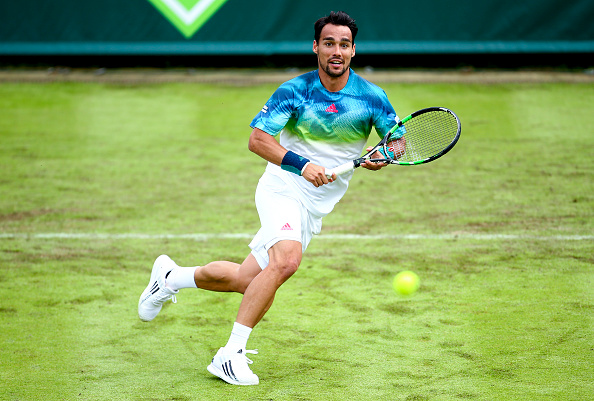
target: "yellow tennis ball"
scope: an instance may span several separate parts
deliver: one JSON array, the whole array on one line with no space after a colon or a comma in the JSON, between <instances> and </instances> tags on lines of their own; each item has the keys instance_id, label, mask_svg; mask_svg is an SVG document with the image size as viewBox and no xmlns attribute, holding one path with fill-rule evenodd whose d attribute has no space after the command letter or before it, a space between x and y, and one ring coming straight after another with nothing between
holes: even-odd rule
<instances>
[{"instance_id":1,"label":"yellow tennis ball","mask_svg":"<svg viewBox=\"0 0 594 401\"><path fill-rule=\"evenodd\" d=\"M420 281L418 275L411 271L402 271L395 276L393 282L393 287L395 292L402 295L410 295L417 291L418 287L419 289Z\"/></svg>"}]
</instances>

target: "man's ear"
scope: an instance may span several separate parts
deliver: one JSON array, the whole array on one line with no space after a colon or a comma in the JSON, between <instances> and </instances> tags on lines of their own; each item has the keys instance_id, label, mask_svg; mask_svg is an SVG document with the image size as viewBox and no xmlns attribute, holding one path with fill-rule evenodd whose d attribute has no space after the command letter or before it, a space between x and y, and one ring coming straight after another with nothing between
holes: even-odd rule
<instances>
[{"instance_id":1,"label":"man's ear","mask_svg":"<svg viewBox=\"0 0 594 401\"><path fill-rule=\"evenodd\" d=\"M350 57L354 57L355 55L355 44L353 44L352 51L352 56Z\"/></svg>"},{"instance_id":2,"label":"man's ear","mask_svg":"<svg viewBox=\"0 0 594 401\"><path fill-rule=\"evenodd\" d=\"M313 42L313 52L316 54L318 54L318 45L315 39Z\"/></svg>"}]
</instances>

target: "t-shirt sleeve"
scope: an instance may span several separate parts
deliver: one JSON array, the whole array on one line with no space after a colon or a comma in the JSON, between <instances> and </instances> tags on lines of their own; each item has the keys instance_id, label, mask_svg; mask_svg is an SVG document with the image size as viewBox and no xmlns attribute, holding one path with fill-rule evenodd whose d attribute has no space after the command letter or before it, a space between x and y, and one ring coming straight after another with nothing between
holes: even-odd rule
<instances>
[{"instance_id":1,"label":"t-shirt sleeve","mask_svg":"<svg viewBox=\"0 0 594 401\"><path fill-rule=\"evenodd\" d=\"M385 92L382 90L377 99L377 103L375 107L374 120L373 122L378 135L383 138L397 123L398 117ZM393 136L397 138L402 136L404 133L403 126L402 129L398 129Z\"/></svg>"},{"instance_id":2,"label":"t-shirt sleeve","mask_svg":"<svg viewBox=\"0 0 594 401\"><path fill-rule=\"evenodd\" d=\"M288 83L284 83L275 91L259 113L255 116L250 125L253 128L257 128L273 136L278 135L289 121L294 109L294 102L295 96L293 87Z\"/></svg>"}]
</instances>

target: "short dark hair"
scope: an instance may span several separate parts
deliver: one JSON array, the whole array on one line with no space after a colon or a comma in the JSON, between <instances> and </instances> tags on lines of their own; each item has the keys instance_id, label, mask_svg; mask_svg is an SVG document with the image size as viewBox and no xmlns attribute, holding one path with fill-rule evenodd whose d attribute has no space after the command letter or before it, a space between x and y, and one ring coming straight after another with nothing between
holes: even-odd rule
<instances>
[{"instance_id":1,"label":"short dark hair","mask_svg":"<svg viewBox=\"0 0 594 401\"><path fill-rule=\"evenodd\" d=\"M321 18L316 21L314 25L314 38L317 43L319 43L321 32L324 26L328 24L347 26L351 30L353 43L355 42L355 38L358 32L358 28L356 24L354 19L350 17L346 12L340 11L336 12L332 11L329 15Z\"/></svg>"}]
</instances>

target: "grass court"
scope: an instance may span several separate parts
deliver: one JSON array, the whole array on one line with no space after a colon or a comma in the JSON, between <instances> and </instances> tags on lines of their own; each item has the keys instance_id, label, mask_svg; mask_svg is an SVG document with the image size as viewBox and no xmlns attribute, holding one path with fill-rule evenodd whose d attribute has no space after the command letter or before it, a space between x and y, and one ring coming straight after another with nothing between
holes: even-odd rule
<instances>
[{"instance_id":1,"label":"grass court","mask_svg":"<svg viewBox=\"0 0 594 401\"><path fill-rule=\"evenodd\" d=\"M195 265L221 259L241 262L249 252L248 242L260 226L252 195L266 162L248 151L249 122L280 83L201 83L1 82L0 95L0 400L444 400L590 400L594 391L594 134L594 86L590 83L544 82L510 83L433 83L377 82L386 92L401 118L422 107L445 106L455 111L463 122L460 143L444 158L424 166L386 168L379 172L357 170L345 197L325 220L322 234L313 240L296 275L280 289L273 307L253 332L247 347L260 349L251 366L262 384L248 388L232 387L205 371L216 350L227 341L241 296L184 289L150 324L137 318L137 300L147 283L154 258L165 252L181 265ZM397 271L415 270L422 282L416 295L406 298L392 292L391 281ZM369 142L378 142L374 131Z\"/></svg>"}]
</instances>

